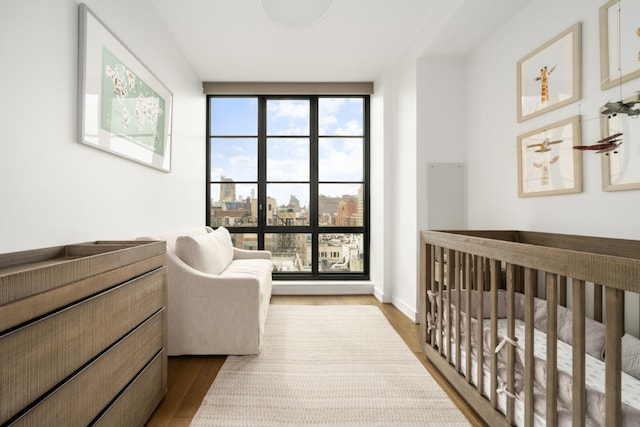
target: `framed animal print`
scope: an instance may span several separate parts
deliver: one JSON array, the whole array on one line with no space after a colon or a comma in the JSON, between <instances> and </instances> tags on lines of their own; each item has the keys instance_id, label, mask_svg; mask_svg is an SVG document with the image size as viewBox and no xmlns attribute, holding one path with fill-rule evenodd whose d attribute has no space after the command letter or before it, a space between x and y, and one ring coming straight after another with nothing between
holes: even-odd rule
<instances>
[{"instance_id":1,"label":"framed animal print","mask_svg":"<svg viewBox=\"0 0 640 427\"><path fill-rule=\"evenodd\" d=\"M517 121L521 122L574 102L581 98L581 23L578 22L526 56L517 62Z\"/></svg>"},{"instance_id":2,"label":"framed animal print","mask_svg":"<svg viewBox=\"0 0 640 427\"><path fill-rule=\"evenodd\" d=\"M519 136L517 143L518 167L518 197L528 197L575 193L582 192L582 152L573 149L574 145L580 145L581 137L581 129L580 116L576 116L551 124L543 128L537 129Z\"/></svg>"}]
</instances>

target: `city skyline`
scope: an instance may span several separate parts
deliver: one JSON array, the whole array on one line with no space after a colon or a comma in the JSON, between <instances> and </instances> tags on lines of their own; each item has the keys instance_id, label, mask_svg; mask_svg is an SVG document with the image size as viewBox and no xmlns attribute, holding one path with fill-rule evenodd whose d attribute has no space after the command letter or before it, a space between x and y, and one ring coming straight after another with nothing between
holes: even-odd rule
<instances>
[{"instance_id":1,"label":"city skyline","mask_svg":"<svg viewBox=\"0 0 640 427\"><path fill-rule=\"evenodd\" d=\"M309 193L308 186L311 155L309 133L310 113L308 100L288 100L267 100L267 113L266 179L269 184L268 195L278 200L278 204L287 203L289 195L293 194L308 206ZM319 98L318 103L318 175L320 182L333 182L324 186L324 193L329 196L337 196L350 193L355 194L354 187L363 181L363 98ZM240 187L237 193L249 195L257 190L254 184L258 179L257 98L212 98L210 180L218 183L224 177L233 179ZM217 188L213 187L211 196L213 200L217 199Z\"/></svg>"},{"instance_id":2,"label":"city skyline","mask_svg":"<svg viewBox=\"0 0 640 427\"><path fill-rule=\"evenodd\" d=\"M338 225L357 226L362 225L363 211L363 196L362 185L358 185L357 194L344 194L337 196L328 196L324 194L319 195L317 203L317 209L320 225ZM211 208L212 224L217 213L221 212L221 217L227 217L238 216L232 211L247 211L246 215L257 218L257 200L254 194L247 196L237 192L236 183L230 179L223 176L223 182L219 184L220 188L218 199L212 197L210 201ZM310 206L303 203L292 193L286 201L279 202L275 198L267 196L266 201L269 210L273 211L273 215L277 215L281 212L289 212L293 209L298 215L307 218ZM344 223L334 224L331 218L340 215L354 217ZM345 208L341 211L340 206L345 203L350 203L349 213L345 213ZM304 223L308 224L308 218Z\"/></svg>"}]
</instances>

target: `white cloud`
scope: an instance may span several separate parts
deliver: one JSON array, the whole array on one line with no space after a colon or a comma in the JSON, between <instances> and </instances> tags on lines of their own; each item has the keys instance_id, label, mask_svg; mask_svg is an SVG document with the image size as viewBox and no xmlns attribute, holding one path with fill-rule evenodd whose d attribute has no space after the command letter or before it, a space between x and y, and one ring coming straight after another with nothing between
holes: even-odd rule
<instances>
[{"instance_id":1,"label":"white cloud","mask_svg":"<svg viewBox=\"0 0 640 427\"><path fill-rule=\"evenodd\" d=\"M285 100L270 100L267 104L267 111L268 115L278 118L293 118L295 119L304 118L308 119L309 115L309 104L307 101Z\"/></svg>"},{"instance_id":2,"label":"white cloud","mask_svg":"<svg viewBox=\"0 0 640 427\"><path fill-rule=\"evenodd\" d=\"M363 130L360 123L355 120L351 120L346 123L345 127L340 127L336 129L335 134L338 135L363 135Z\"/></svg>"},{"instance_id":3,"label":"white cloud","mask_svg":"<svg viewBox=\"0 0 640 427\"><path fill-rule=\"evenodd\" d=\"M345 104L347 98L320 98L318 104L319 112L320 116L328 115L327 116L333 115L340 111L341 107Z\"/></svg>"},{"instance_id":4,"label":"white cloud","mask_svg":"<svg viewBox=\"0 0 640 427\"><path fill-rule=\"evenodd\" d=\"M362 180L362 157L363 143L362 139L356 139L347 138L343 139L323 139L320 143L319 174L320 179L329 181L334 180L350 180L355 181Z\"/></svg>"}]
</instances>

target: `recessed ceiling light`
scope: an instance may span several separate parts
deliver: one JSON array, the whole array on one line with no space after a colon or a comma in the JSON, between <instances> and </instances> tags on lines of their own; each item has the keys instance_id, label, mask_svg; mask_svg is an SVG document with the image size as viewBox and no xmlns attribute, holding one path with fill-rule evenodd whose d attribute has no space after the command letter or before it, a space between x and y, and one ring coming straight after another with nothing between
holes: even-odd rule
<instances>
[{"instance_id":1,"label":"recessed ceiling light","mask_svg":"<svg viewBox=\"0 0 640 427\"><path fill-rule=\"evenodd\" d=\"M321 21L327 14L334 1L335 0L262 0L262 6L267 15L275 22L286 27L299 29L309 27Z\"/></svg>"}]
</instances>

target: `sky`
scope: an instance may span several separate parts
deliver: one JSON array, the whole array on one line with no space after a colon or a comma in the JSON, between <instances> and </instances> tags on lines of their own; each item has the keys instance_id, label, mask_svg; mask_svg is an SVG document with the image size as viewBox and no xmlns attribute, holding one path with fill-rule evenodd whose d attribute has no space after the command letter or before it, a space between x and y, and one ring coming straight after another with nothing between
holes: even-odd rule
<instances>
[{"instance_id":1,"label":"sky","mask_svg":"<svg viewBox=\"0 0 640 427\"><path fill-rule=\"evenodd\" d=\"M291 183L309 180L309 123L310 109L308 100L267 100L267 167L268 195L276 198L277 205L288 204L291 194L296 194L302 206L308 206L309 194L307 185ZM319 117L319 181L331 181L335 183L321 185L321 193L329 196L356 195L359 184L352 183L363 180L363 102L361 98L320 98L318 107ZM238 181L257 181L257 123L258 111L257 98L211 98L211 134L218 136L233 136L233 138L214 138L212 143L211 160L211 181L217 181L223 176ZM245 198L255 192L256 185L240 185L236 186L236 194ZM218 200L219 194L213 187L212 200ZM351 183L340 184L335 181Z\"/></svg>"}]
</instances>

